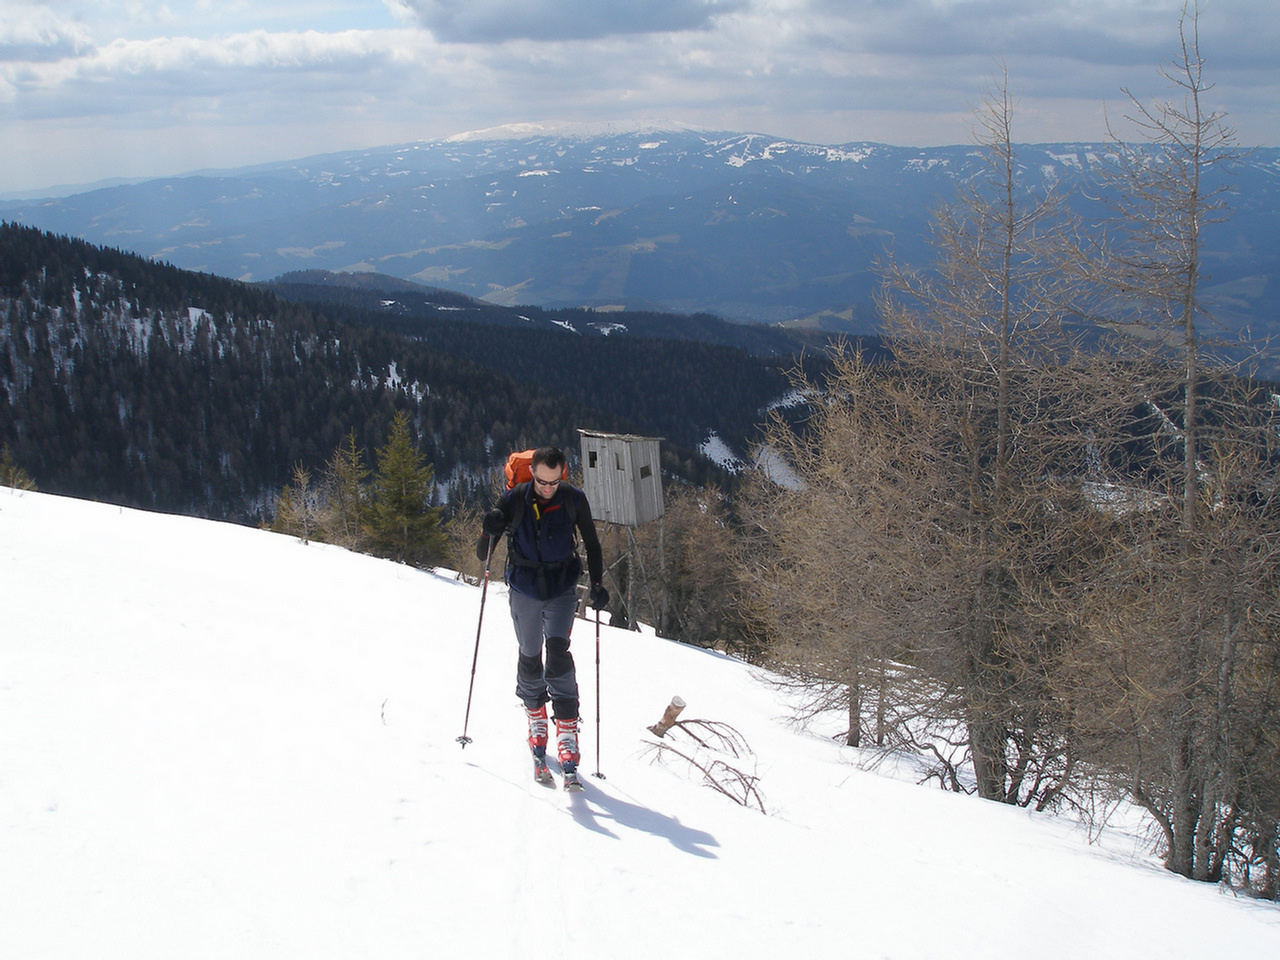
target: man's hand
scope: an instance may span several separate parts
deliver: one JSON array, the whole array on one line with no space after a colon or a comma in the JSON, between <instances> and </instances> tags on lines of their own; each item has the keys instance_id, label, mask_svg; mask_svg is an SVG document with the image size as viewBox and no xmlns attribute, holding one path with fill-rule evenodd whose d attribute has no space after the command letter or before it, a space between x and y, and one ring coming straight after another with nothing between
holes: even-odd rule
<instances>
[{"instance_id":1,"label":"man's hand","mask_svg":"<svg viewBox=\"0 0 1280 960\"><path fill-rule=\"evenodd\" d=\"M482 522L482 530L488 537L498 537L504 533L509 519L505 513L499 508L495 508L484 515Z\"/></svg>"}]
</instances>

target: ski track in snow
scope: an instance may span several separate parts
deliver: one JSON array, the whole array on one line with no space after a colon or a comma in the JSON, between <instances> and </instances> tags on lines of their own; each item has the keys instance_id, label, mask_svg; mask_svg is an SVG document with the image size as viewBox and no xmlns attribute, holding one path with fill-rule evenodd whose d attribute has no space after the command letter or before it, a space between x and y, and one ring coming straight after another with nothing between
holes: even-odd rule
<instances>
[{"instance_id":1,"label":"ski track in snow","mask_svg":"<svg viewBox=\"0 0 1280 960\"><path fill-rule=\"evenodd\" d=\"M1280 957L1280 910L1168 875L1129 837L1113 833L1093 847L1080 826L863 771L828 735L792 728L781 694L746 666L718 654L602 627L600 703L595 702L595 622L577 621L573 642L583 693L583 794L535 784L514 687L515 652L504 587L491 584L486 605L466 750L459 748L481 592L454 579L256 530L0 489L0 576L4 616L0 661L0 933L4 956L32 960L92 957L333 960L526 956L546 948L604 958L838 956L961 960L1027 948L1046 958ZM684 716L732 723L752 747L769 815L734 805L674 763L655 762L647 729L675 693L689 701Z\"/></svg>"}]
</instances>

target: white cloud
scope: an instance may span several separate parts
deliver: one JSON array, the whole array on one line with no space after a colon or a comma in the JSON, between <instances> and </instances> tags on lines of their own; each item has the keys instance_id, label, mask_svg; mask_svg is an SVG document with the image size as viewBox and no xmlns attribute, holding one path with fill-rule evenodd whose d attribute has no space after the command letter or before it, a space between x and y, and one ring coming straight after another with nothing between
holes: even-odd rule
<instances>
[{"instance_id":1,"label":"white cloud","mask_svg":"<svg viewBox=\"0 0 1280 960\"><path fill-rule=\"evenodd\" d=\"M183 144L192 143L224 165L429 137L520 121L678 121L709 128L750 130L829 143L864 140L923 145L967 141L973 103L1003 60L1019 100L1018 135L1029 142L1100 138L1104 100L1121 101L1123 88L1163 94L1157 68L1177 54L1177 22L1182 0L1066 0L1054 4L1007 0L454 0L285 0L53 1L0 0L0 171L0 188L74 178L52 170L71 163L108 165L107 142L157 165L168 155L169 172L191 168ZM1214 108L1225 107L1245 143L1280 143L1280 78L1272 63L1280 38L1280 6L1272 0L1212 0L1201 17L1202 50L1215 83ZM76 141L94 143L93 151L75 150Z\"/></svg>"},{"instance_id":2,"label":"white cloud","mask_svg":"<svg viewBox=\"0 0 1280 960\"><path fill-rule=\"evenodd\" d=\"M46 107L52 98L63 102L63 114L69 102L80 102L86 115L99 108L111 113L128 106L119 102L121 95L131 98L141 95L146 101L204 95L247 86L257 88L277 111L285 106L274 99L273 81L287 74L312 74L321 79L321 85L330 88L337 77L415 61L422 39L411 31L394 37L380 32L354 30L337 33L304 32L274 33L255 31L208 40L189 37L162 37L146 40L117 40L70 57L18 64L0 64L0 80L32 99L27 114ZM140 94L137 88L139 80L150 86Z\"/></svg>"},{"instance_id":3,"label":"white cloud","mask_svg":"<svg viewBox=\"0 0 1280 960\"><path fill-rule=\"evenodd\" d=\"M45 5L28 4L18 0L11 5L7 5L0 12L0 62L45 62L81 55L92 50L93 44L89 34L82 25L64 18Z\"/></svg>"}]
</instances>

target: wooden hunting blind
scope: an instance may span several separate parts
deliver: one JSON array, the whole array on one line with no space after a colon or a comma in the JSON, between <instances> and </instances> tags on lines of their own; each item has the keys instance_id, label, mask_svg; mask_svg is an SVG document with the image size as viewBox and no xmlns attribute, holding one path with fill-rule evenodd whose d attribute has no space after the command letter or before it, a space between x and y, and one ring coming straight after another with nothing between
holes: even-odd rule
<instances>
[{"instance_id":1,"label":"wooden hunting blind","mask_svg":"<svg viewBox=\"0 0 1280 960\"><path fill-rule=\"evenodd\" d=\"M580 429L583 473L583 489L590 501L593 518L630 527L635 527L663 516L664 509L659 456L659 438L602 433Z\"/></svg>"}]
</instances>

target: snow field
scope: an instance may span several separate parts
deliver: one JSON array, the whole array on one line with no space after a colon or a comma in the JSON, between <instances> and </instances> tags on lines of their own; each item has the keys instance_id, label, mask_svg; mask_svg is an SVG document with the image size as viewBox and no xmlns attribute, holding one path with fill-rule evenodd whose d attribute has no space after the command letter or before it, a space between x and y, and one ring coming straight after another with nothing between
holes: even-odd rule
<instances>
[{"instance_id":1,"label":"snow field","mask_svg":"<svg viewBox=\"0 0 1280 960\"><path fill-rule=\"evenodd\" d=\"M11 958L328 958L523 957L546 948L603 958L832 956L960 959L1016 950L1047 958L1280 957L1280 911L1168 875L1128 837L1092 847L1079 826L857 769L857 753L788 723L783 696L744 664L646 635L601 628L600 767L607 779L596 779L595 622L577 621L573 643L583 697L583 795L533 784L514 683L515 651L503 585L489 585L466 749L460 747L481 590L439 575L240 527L0 489L0 940ZM752 747L769 815L735 805L674 763L655 763L647 730L675 693L690 703L683 716L731 723Z\"/></svg>"}]
</instances>

